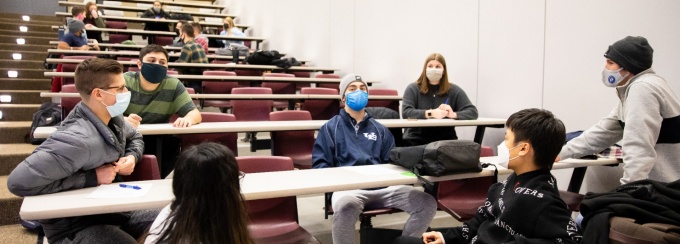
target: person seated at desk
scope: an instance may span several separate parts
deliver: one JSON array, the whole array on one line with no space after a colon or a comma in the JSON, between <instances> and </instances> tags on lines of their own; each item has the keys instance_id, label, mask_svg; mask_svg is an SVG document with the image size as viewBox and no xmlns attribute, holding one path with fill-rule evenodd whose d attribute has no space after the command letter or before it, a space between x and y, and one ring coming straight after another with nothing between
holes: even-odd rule
<instances>
[{"instance_id":1,"label":"person seated at desk","mask_svg":"<svg viewBox=\"0 0 680 244\"><path fill-rule=\"evenodd\" d=\"M189 23L188 22L184 20L179 20L175 26L175 32L177 33L177 37L173 40L173 44L170 46L176 47L180 47L184 46L185 42L182 37L182 26L189 25Z\"/></svg>"},{"instance_id":2,"label":"person seated at desk","mask_svg":"<svg viewBox=\"0 0 680 244\"><path fill-rule=\"evenodd\" d=\"M161 1L154 1L153 6L145 11L141 16L141 18L146 18L163 20L171 18L170 14L166 12L163 8ZM144 22L144 30L155 31L170 31L169 23L148 22ZM148 39L148 43L150 44L154 43L154 35L143 36Z\"/></svg>"},{"instance_id":3,"label":"person seated at desk","mask_svg":"<svg viewBox=\"0 0 680 244\"><path fill-rule=\"evenodd\" d=\"M623 174L619 181L624 184L639 180L648 179L665 182L671 182L680 178L680 168L678 162L680 155L680 134L676 133L680 130L680 102L666 81L651 68L653 59L653 50L646 38L629 36L610 44L604 55L606 59L605 66L602 72L602 81L604 85L615 89L619 100L618 104L606 117L579 136L569 141L563 148L556 160L571 158L577 158L587 155L597 153L620 141L623 152Z\"/></svg>"},{"instance_id":4,"label":"person seated at desk","mask_svg":"<svg viewBox=\"0 0 680 244\"><path fill-rule=\"evenodd\" d=\"M182 63L209 63L207 58L206 53L201 45L194 41L195 33L193 28L191 24L182 25L182 33L181 31L182 39L185 43L182 48L181 53L179 59L175 62ZM182 74L198 75L202 75L203 71L203 68L190 68L188 67L180 69ZM192 88L198 93L202 92L202 82L199 80L187 80L187 86Z\"/></svg>"},{"instance_id":5,"label":"person seated at desk","mask_svg":"<svg viewBox=\"0 0 680 244\"><path fill-rule=\"evenodd\" d=\"M220 35L225 36L244 37L246 36L243 31L239 28L235 26L233 19L230 17L226 17L224 20L223 31L220 32ZM230 43L234 43L243 45L243 41L226 40L222 40L223 43L225 48L228 48Z\"/></svg>"},{"instance_id":6,"label":"person seated at desk","mask_svg":"<svg viewBox=\"0 0 680 244\"><path fill-rule=\"evenodd\" d=\"M148 244L159 243L241 243L245 244L254 243L248 232L248 217L244 198L240 193L240 182L245 175L239 170L237 162L231 151L221 144L206 142L188 148L181 154L178 160L172 183L175 199L162 210L152 225L144 243Z\"/></svg>"},{"instance_id":7,"label":"person seated at desk","mask_svg":"<svg viewBox=\"0 0 680 244\"><path fill-rule=\"evenodd\" d=\"M499 165L515 171L504 181L494 184L489 188L485 204L479 207L476 216L459 227L453 228L444 233L438 232L423 233L422 238L408 238L400 237L393 243L424 243L428 244L457 243L573 243L579 243L582 237L575 223L571 218L571 212L564 201L560 198L556 180L550 172L556 156L559 152L565 140L565 125L549 111L540 109L525 109L511 115L506 122L506 133L504 141L498 147Z\"/></svg>"},{"instance_id":8,"label":"person seated at desk","mask_svg":"<svg viewBox=\"0 0 680 244\"><path fill-rule=\"evenodd\" d=\"M70 26L73 21L84 21L86 13L86 9L82 6L73 6L71 9L71 17L67 17L66 22L66 27L64 31L64 35L72 31L70 31ZM86 39L88 38L85 30L83 30L82 36Z\"/></svg>"},{"instance_id":9,"label":"person seated at desk","mask_svg":"<svg viewBox=\"0 0 680 244\"><path fill-rule=\"evenodd\" d=\"M86 3L85 7L86 11L85 12L85 16L82 21L85 23L85 28L105 28L106 26L104 22L103 18L100 18L101 13L98 10L97 4L91 1ZM102 32L93 30L89 32L89 38L97 40L97 42L102 42Z\"/></svg>"},{"instance_id":10,"label":"person seated at desk","mask_svg":"<svg viewBox=\"0 0 680 244\"><path fill-rule=\"evenodd\" d=\"M199 111L195 106L184 86L177 78L167 76L168 54L164 48L158 45L152 44L141 49L137 65L140 70L139 72L128 72L124 74L126 86L131 92L131 103L125 112L125 119L136 128L140 123L145 124L169 123L172 116L176 114L178 118L173 122L173 127L188 127L200 123L202 119ZM159 135L157 136L145 136L144 140L147 146L145 153L157 155L156 147L159 137L164 141L161 159L161 176L167 175L172 169L180 148L180 140L172 135Z\"/></svg>"},{"instance_id":11,"label":"person seated at desk","mask_svg":"<svg viewBox=\"0 0 680 244\"><path fill-rule=\"evenodd\" d=\"M365 107L368 101L367 84L358 75L350 74L344 77L340 84L340 98L346 105L340 113L332 118L321 127L313 147L312 158L314 168L339 167L380 164L388 162L390 151L395 145L394 138L387 128L375 120L366 112ZM402 235L409 236L420 236L428 227L436 212L436 202L432 196L413 187L403 185L380 188L343 191L333 193L331 200L333 211L334 209L332 232L333 243L354 243L356 239L355 225L359 218L360 213L366 208L392 208L401 209L411 215L405 225Z\"/></svg>"},{"instance_id":12,"label":"person seated at desk","mask_svg":"<svg viewBox=\"0 0 680 244\"><path fill-rule=\"evenodd\" d=\"M202 27L198 22L194 22L190 24L193 27L194 31L194 37L195 35L194 41L203 47L204 50L207 55L209 52L209 44L208 46L209 41L208 37L204 34L202 32Z\"/></svg>"},{"instance_id":13,"label":"person seated at desk","mask_svg":"<svg viewBox=\"0 0 680 244\"><path fill-rule=\"evenodd\" d=\"M70 31L64 35L57 45L57 49L68 50L100 50L98 45L89 46L87 38L83 36L85 29L85 24L79 20L75 20L70 23L68 27Z\"/></svg>"},{"instance_id":14,"label":"person seated at desk","mask_svg":"<svg viewBox=\"0 0 680 244\"><path fill-rule=\"evenodd\" d=\"M443 56L438 53L432 53L427 57L420 76L416 82L409 84L404 92L402 106L403 118L410 118L425 119L432 118L439 119L446 118L464 120L473 120L478 118L478 113L477 108L473 105L464 91L457 85L449 82L446 62ZM457 139L455 127L449 126L447 127L406 128L403 137L406 143L413 146L427 144L431 142L442 140L453 140Z\"/></svg>"},{"instance_id":15,"label":"person seated at desk","mask_svg":"<svg viewBox=\"0 0 680 244\"><path fill-rule=\"evenodd\" d=\"M20 196L31 196L55 193L112 183L116 181L116 175L130 175L133 171L136 163L141 159L144 146L142 135L123 119L122 114L128 105L130 97L122 74L123 68L116 60L91 58L80 63L75 72L75 85L82 99L64 120L55 132L11 172L7 181L9 190L14 194ZM160 210L143 210L140 211L40 220L49 243L134 243L151 224Z\"/></svg>"}]
</instances>

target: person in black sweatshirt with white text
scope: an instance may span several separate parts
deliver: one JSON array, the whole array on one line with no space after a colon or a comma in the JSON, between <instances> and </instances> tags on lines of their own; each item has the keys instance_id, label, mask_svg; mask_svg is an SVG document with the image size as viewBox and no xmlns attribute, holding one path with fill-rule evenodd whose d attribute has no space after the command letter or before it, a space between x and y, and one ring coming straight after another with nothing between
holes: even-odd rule
<instances>
[{"instance_id":1,"label":"person in black sweatshirt with white text","mask_svg":"<svg viewBox=\"0 0 680 244\"><path fill-rule=\"evenodd\" d=\"M506 122L507 129L504 141L498 147L499 165L515 171L505 181L492 185L488 191L485 204L479 207L476 216L459 227L451 229L445 233L437 232L425 232L421 238L398 238L394 243L421 243L432 244L475 243L479 244L490 243L579 243L582 237L575 223L570 217L571 212L559 195L555 179L550 172L554 159L560 151L565 139L565 126L547 110L535 109L525 109L511 115Z\"/></svg>"}]
</instances>

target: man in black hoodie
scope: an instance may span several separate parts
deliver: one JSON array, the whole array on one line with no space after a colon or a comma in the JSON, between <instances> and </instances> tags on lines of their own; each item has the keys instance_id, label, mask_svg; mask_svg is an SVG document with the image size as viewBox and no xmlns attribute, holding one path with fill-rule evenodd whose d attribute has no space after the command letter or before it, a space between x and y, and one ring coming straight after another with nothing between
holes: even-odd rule
<instances>
[{"instance_id":1,"label":"man in black hoodie","mask_svg":"<svg viewBox=\"0 0 680 244\"><path fill-rule=\"evenodd\" d=\"M565 139L565 126L547 110L535 109L525 109L510 116L506 123L507 130L504 141L498 146L499 164L514 171L505 181L492 185L488 191L487 199L484 205L479 207L476 216L459 227L451 229L445 233L437 232L424 233L422 239L410 239L401 237L394 242L399 243L433 243L437 244L468 243L580 243L581 234L570 216L571 212L559 195L555 179L550 172L555 157L560 151Z\"/></svg>"}]
</instances>

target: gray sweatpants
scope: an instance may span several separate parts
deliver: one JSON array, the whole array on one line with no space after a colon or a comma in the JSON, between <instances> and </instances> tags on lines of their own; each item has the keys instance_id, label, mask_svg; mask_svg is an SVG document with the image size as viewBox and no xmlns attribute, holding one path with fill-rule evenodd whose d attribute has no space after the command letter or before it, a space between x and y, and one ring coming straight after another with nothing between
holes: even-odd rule
<instances>
[{"instance_id":1,"label":"gray sweatpants","mask_svg":"<svg viewBox=\"0 0 680 244\"><path fill-rule=\"evenodd\" d=\"M347 243L354 243L356 239L356 234L355 225L364 209L389 208L395 208L411 214L405 225L402 232L402 236L410 236L419 237L426 231L437 210L436 201L432 196L424 192L418 190L411 186L391 186L386 188L377 190L355 190L334 192L331 201L334 212L332 223L332 236L334 244Z\"/></svg>"},{"instance_id":2,"label":"gray sweatpants","mask_svg":"<svg viewBox=\"0 0 680 244\"><path fill-rule=\"evenodd\" d=\"M51 244L89 243L108 244L108 243L115 244L127 243L134 244L138 243L136 239L141 237L149 228L157 216L161 209L152 209L148 210L143 210L133 211L129 221L124 226L106 225L95 225L84 229L76 233L73 239L65 238Z\"/></svg>"}]
</instances>

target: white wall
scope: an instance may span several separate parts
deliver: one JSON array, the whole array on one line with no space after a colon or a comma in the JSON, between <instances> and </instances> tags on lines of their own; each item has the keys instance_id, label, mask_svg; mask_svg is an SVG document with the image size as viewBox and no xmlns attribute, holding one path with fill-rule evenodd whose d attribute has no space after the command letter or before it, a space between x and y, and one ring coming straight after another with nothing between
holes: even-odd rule
<instances>
[{"instance_id":1,"label":"white wall","mask_svg":"<svg viewBox=\"0 0 680 244\"><path fill-rule=\"evenodd\" d=\"M654 49L654 69L667 80L676 93L680 94L680 27L680 1L668 0L647 1L629 0L582 0L566 1L520 0L513 1L475 0L448 1L442 0L379 0L367 1L343 0L223 0L228 7L228 12L239 16L239 23L251 25L250 34L269 38L268 48L285 52L294 57L312 61L313 65L341 69L340 74L355 72L367 79L382 81L376 87L395 88L402 93L406 86L417 78L427 55L433 52L440 52L446 57L451 80L462 87L477 106L482 117L505 117L523 108L536 107L549 109L565 122L568 131L588 128L608 113L617 102L614 89L603 87L600 80L604 62L603 54L608 45L628 35L646 36ZM495 147L502 139L504 129L488 129L483 143ZM461 138L472 139L473 129L458 128ZM570 172L559 172L560 186L565 189ZM604 178L616 179L616 175ZM608 168L600 171L613 172Z\"/></svg>"}]
</instances>

